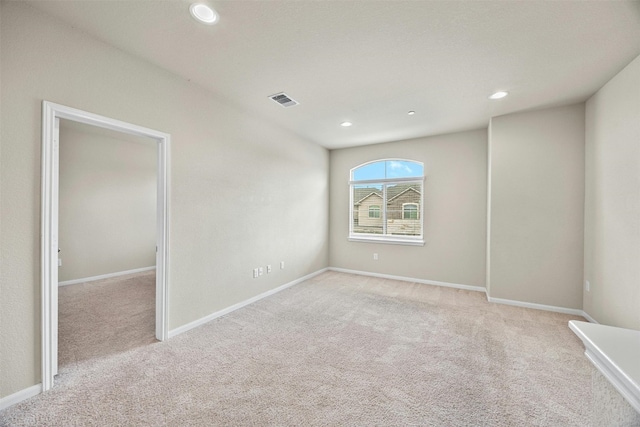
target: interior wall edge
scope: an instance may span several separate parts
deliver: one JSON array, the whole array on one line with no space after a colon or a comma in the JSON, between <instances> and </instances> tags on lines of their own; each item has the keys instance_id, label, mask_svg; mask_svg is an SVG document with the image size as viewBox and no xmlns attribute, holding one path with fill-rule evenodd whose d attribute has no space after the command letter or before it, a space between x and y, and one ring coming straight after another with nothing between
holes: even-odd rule
<instances>
[{"instance_id":1,"label":"interior wall edge","mask_svg":"<svg viewBox=\"0 0 640 427\"><path fill-rule=\"evenodd\" d=\"M590 323L601 324L597 320L584 310L583 311L583 317L585 317Z\"/></svg>"}]
</instances>

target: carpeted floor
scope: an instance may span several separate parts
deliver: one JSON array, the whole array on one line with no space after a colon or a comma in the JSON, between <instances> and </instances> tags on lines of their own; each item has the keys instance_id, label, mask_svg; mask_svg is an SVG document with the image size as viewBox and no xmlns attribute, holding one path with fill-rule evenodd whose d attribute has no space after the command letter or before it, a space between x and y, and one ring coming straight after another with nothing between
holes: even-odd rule
<instances>
[{"instance_id":1,"label":"carpeted floor","mask_svg":"<svg viewBox=\"0 0 640 427\"><path fill-rule=\"evenodd\" d=\"M182 426L410 426L589 426L591 393L591 372L580 342L566 325L573 316L487 303L482 293L331 272L326 273L167 341L119 349L105 357L85 358L76 356L61 373L54 389L0 413L0 425L92 426L159 425Z\"/></svg>"},{"instance_id":2,"label":"carpeted floor","mask_svg":"<svg viewBox=\"0 0 640 427\"><path fill-rule=\"evenodd\" d=\"M59 374L64 375L76 369L78 363L96 358L104 357L156 342L155 335L155 271L151 271L92 282L59 287Z\"/></svg>"}]
</instances>

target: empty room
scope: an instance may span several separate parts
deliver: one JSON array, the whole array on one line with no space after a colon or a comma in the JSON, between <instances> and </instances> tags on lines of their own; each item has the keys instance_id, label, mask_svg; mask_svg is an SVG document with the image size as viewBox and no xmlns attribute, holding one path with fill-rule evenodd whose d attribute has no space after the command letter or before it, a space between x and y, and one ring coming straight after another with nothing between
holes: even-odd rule
<instances>
[{"instance_id":1,"label":"empty room","mask_svg":"<svg viewBox=\"0 0 640 427\"><path fill-rule=\"evenodd\" d=\"M640 1L272 1L0 0L0 426L140 425L435 426L640 426Z\"/></svg>"}]
</instances>

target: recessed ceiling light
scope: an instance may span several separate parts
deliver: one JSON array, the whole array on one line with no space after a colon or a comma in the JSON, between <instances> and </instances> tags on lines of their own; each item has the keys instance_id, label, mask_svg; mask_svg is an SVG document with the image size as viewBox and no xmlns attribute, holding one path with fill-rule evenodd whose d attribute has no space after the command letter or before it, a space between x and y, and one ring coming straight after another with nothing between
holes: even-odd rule
<instances>
[{"instance_id":1,"label":"recessed ceiling light","mask_svg":"<svg viewBox=\"0 0 640 427\"><path fill-rule=\"evenodd\" d=\"M503 98L507 96L508 94L508 92L504 91L500 91L496 92L490 96L488 98L494 100Z\"/></svg>"},{"instance_id":2,"label":"recessed ceiling light","mask_svg":"<svg viewBox=\"0 0 640 427\"><path fill-rule=\"evenodd\" d=\"M352 126L352 123L348 121L344 121L346 122L343 122L342 121L341 126L345 127L349 127Z\"/></svg>"},{"instance_id":3,"label":"recessed ceiling light","mask_svg":"<svg viewBox=\"0 0 640 427\"><path fill-rule=\"evenodd\" d=\"M415 111L410 111L409 110L408 115L414 115L415 113Z\"/></svg>"},{"instance_id":4,"label":"recessed ceiling light","mask_svg":"<svg viewBox=\"0 0 640 427\"><path fill-rule=\"evenodd\" d=\"M210 25L215 24L218 20L218 15L214 9L209 6L205 4L199 3L192 3L189 9L191 14L194 18L200 22Z\"/></svg>"}]
</instances>

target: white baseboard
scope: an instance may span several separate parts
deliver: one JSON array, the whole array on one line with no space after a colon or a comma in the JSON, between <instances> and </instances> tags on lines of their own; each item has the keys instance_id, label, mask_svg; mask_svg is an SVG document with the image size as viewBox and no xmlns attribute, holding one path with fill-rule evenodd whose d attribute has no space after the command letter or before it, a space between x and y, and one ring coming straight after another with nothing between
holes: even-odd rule
<instances>
[{"instance_id":1,"label":"white baseboard","mask_svg":"<svg viewBox=\"0 0 640 427\"><path fill-rule=\"evenodd\" d=\"M581 315L591 323L598 324L600 323L597 321L587 313L584 311L583 310Z\"/></svg>"},{"instance_id":2,"label":"white baseboard","mask_svg":"<svg viewBox=\"0 0 640 427\"><path fill-rule=\"evenodd\" d=\"M173 337L238 309L293 286L305 281L322 273L328 270L328 268L324 268L276 288L263 293L237 304L170 331L169 332L169 338ZM0 411L39 394L42 392L42 384L37 384L0 399ZM109 274L71 281L58 283L61 286L101 279L151 270L155 269L155 267L150 267Z\"/></svg>"},{"instance_id":3,"label":"white baseboard","mask_svg":"<svg viewBox=\"0 0 640 427\"><path fill-rule=\"evenodd\" d=\"M428 280L399 276L346 269L334 267L329 267L329 270L339 272L390 279L439 286L482 292L486 293L486 289L483 287ZM593 323L599 323L582 310L524 302L490 297L487 294L487 300L491 303L503 304L541 310L581 316Z\"/></svg>"},{"instance_id":4,"label":"white baseboard","mask_svg":"<svg viewBox=\"0 0 640 427\"><path fill-rule=\"evenodd\" d=\"M322 273L328 270L328 268L322 269L270 290L216 312L184 325L169 331L169 338L173 337L193 329L219 317L223 316L248 305L298 284Z\"/></svg>"},{"instance_id":5,"label":"white baseboard","mask_svg":"<svg viewBox=\"0 0 640 427\"><path fill-rule=\"evenodd\" d=\"M59 282L57 286L63 286L94 281L99 280L115 277L131 274L153 270L157 269L154 265L149 267L139 268L130 270L106 274L84 278L65 281Z\"/></svg>"},{"instance_id":6,"label":"white baseboard","mask_svg":"<svg viewBox=\"0 0 640 427\"><path fill-rule=\"evenodd\" d=\"M403 281L438 286L481 292L487 292L484 287L459 284L430 280L420 279L407 277L361 271L334 267L327 268L331 271L360 275Z\"/></svg>"},{"instance_id":7,"label":"white baseboard","mask_svg":"<svg viewBox=\"0 0 640 427\"><path fill-rule=\"evenodd\" d=\"M169 331L169 338L179 335L217 318L267 297L312 278L326 271L332 271L418 283L482 292L487 290L483 287L420 279L354 270L332 267L328 267L309 274L295 280L224 309L182 326ZM489 297L487 296L489 302L575 315L582 316L590 322L599 323L583 310L544 305ZM37 384L0 399L0 411L41 393L43 385ZM153 270L156 266L148 267L69 281L60 282L59 286L75 284L135 273Z\"/></svg>"},{"instance_id":8,"label":"white baseboard","mask_svg":"<svg viewBox=\"0 0 640 427\"><path fill-rule=\"evenodd\" d=\"M42 389L41 383L27 388L0 399L0 411L23 401L37 395L41 393Z\"/></svg>"},{"instance_id":9,"label":"white baseboard","mask_svg":"<svg viewBox=\"0 0 640 427\"><path fill-rule=\"evenodd\" d=\"M532 303L491 297L487 296L487 300L492 303L508 305L520 307L540 310L574 315L583 316L584 312L580 309L575 309Z\"/></svg>"}]
</instances>

